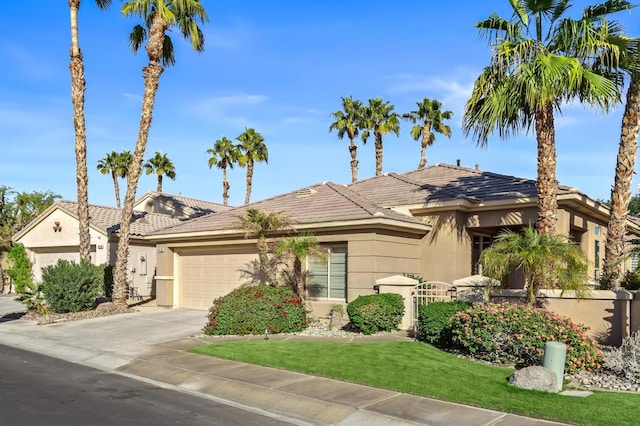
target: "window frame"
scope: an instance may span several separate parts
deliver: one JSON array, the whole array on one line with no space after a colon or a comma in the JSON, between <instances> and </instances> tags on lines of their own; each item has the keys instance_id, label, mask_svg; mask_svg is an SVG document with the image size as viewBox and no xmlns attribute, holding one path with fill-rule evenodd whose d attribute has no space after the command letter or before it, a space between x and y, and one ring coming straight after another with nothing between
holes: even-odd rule
<instances>
[{"instance_id":1,"label":"window frame","mask_svg":"<svg viewBox=\"0 0 640 426\"><path fill-rule=\"evenodd\" d=\"M348 288L348 243L338 244L331 244L321 245L321 247L327 250L327 255L326 260L317 262L324 264L327 282L326 283L326 296L310 296L311 273L310 270L310 262L314 259L320 259L316 256L307 256L306 263L306 271L309 277L307 285L308 300L319 301L340 301L344 302L347 300ZM337 248L344 249L344 297L331 297L331 251Z\"/></svg>"}]
</instances>

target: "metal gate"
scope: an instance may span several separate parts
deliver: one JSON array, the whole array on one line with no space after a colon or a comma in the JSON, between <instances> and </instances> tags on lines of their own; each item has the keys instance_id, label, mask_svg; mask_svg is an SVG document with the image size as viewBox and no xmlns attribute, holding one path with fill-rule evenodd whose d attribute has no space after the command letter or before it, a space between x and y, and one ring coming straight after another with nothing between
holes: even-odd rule
<instances>
[{"instance_id":1,"label":"metal gate","mask_svg":"<svg viewBox=\"0 0 640 426\"><path fill-rule=\"evenodd\" d=\"M435 302L446 302L455 299L456 288L449 284L444 282L434 281L428 281L415 286L412 292L413 308L413 320L415 325L418 322L419 306Z\"/></svg>"}]
</instances>

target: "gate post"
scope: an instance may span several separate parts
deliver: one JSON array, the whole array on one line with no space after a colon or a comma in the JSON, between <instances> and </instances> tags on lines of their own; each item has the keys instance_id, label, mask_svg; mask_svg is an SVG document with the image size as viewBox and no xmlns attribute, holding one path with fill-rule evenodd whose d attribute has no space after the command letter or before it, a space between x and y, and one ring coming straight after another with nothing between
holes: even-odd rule
<instances>
[{"instance_id":1,"label":"gate post","mask_svg":"<svg viewBox=\"0 0 640 426\"><path fill-rule=\"evenodd\" d=\"M391 293L400 294L404 300L405 311L402 321L400 325L400 329L405 330L411 330L413 326L413 302L412 291L419 281L402 275L396 275L376 280L376 284L379 293Z\"/></svg>"}]
</instances>

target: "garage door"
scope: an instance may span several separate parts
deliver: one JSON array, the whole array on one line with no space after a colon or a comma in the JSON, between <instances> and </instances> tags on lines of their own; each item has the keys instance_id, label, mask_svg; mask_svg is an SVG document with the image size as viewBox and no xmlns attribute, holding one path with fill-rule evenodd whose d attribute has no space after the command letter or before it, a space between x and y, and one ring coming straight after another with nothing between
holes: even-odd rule
<instances>
[{"instance_id":1,"label":"garage door","mask_svg":"<svg viewBox=\"0 0 640 426\"><path fill-rule=\"evenodd\" d=\"M178 283L178 305L183 308L206 310L210 308L213 300L227 294L244 283L251 282L251 277L244 271L252 271L252 261L258 260L254 250L248 249L219 249L213 252L195 253L180 253Z\"/></svg>"},{"instance_id":2,"label":"garage door","mask_svg":"<svg viewBox=\"0 0 640 426\"><path fill-rule=\"evenodd\" d=\"M52 250L44 252L36 252L34 258L33 266L34 280L37 282L41 281L42 277L42 268L52 265L54 265L61 259L72 261L78 263L80 262L79 248L70 248L66 250L56 251ZM91 257L95 259L95 247L92 247Z\"/></svg>"}]
</instances>

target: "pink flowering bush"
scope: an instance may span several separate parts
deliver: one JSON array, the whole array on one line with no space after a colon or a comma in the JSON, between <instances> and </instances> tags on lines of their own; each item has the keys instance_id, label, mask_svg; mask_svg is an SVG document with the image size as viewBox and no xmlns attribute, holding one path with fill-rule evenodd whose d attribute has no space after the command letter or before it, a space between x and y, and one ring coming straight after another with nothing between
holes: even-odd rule
<instances>
[{"instance_id":1,"label":"pink flowering bush","mask_svg":"<svg viewBox=\"0 0 640 426\"><path fill-rule=\"evenodd\" d=\"M288 287L274 287L266 285L259 285L237 289L224 296L213 301L213 305L209 310L207 323L202 331L207 335L232 335L263 334L267 329L269 333L283 333L301 331L308 326L307 312L301 299Z\"/></svg>"},{"instance_id":2,"label":"pink flowering bush","mask_svg":"<svg viewBox=\"0 0 640 426\"><path fill-rule=\"evenodd\" d=\"M574 323L569 319L557 315L545 309L507 304L489 304L475 306L464 312L459 312L453 317L451 327L453 347L475 358L495 362L510 362L521 366L542 365L545 341L555 341L565 343L567 347L565 371L570 372L600 368L602 360L602 352L598 344L587 334L588 328Z\"/></svg>"}]
</instances>

